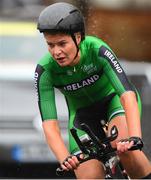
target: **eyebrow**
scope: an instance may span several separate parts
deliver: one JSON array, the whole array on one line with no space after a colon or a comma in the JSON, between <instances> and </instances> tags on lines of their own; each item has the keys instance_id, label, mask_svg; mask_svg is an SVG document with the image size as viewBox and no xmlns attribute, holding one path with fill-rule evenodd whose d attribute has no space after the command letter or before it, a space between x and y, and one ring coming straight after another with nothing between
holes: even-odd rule
<instances>
[{"instance_id":1,"label":"eyebrow","mask_svg":"<svg viewBox=\"0 0 151 180\"><path fill-rule=\"evenodd\" d=\"M47 41L47 44L50 45L62 43L66 42L66 40L61 40L56 43L50 42Z\"/></svg>"}]
</instances>

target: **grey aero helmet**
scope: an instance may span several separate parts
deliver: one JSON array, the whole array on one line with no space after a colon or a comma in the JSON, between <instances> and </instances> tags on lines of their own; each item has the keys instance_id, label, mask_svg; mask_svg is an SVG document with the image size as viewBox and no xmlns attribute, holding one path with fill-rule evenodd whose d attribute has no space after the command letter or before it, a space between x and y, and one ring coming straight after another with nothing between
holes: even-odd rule
<instances>
[{"instance_id":1,"label":"grey aero helmet","mask_svg":"<svg viewBox=\"0 0 151 180\"><path fill-rule=\"evenodd\" d=\"M85 25L83 16L77 7L74 6L68 3L60 2L61 3L57 3L50 5L43 10L40 15L38 21L38 28L40 32L64 32L70 34L74 40L74 33L79 32L81 33L81 39L83 40L85 36Z\"/></svg>"}]
</instances>

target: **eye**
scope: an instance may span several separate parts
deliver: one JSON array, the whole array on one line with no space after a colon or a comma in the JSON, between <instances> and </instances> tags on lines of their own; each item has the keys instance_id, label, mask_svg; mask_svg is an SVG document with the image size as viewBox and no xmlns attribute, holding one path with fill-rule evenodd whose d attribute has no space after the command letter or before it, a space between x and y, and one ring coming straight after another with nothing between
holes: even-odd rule
<instances>
[{"instance_id":1,"label":"eye","mask_svg":"<svg viewBox=\"0 0 151 180\"><path fill-rule=\"evenodd\" d=\"M60 41L58 45L62 47L65 47L66 43L67 42L62 41L61 43Z\"/></svg>"},{"instance_id":2,"label":"eye","mask_svg":"<svg viewBox=\"0 0 151 180\"><path fill-rule=\"evenodd\" d=\"M48 43L48 46L52 49L54 46L54 44Z\"/></svg>"}]
</instances>

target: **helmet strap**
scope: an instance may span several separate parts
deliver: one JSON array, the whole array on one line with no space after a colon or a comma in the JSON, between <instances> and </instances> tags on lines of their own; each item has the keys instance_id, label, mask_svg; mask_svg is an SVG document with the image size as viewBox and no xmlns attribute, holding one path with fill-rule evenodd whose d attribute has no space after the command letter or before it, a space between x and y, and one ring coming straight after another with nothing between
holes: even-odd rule
<instances>
[{"instance_id":1,"label":"helmet strap","mask_svg":"<svg viewBox=\"0 0 151 180\"><path fill-rule=\"evenodd\" d=\"M73 32L71 35L71 36L76 46L77 50L76 54L73 60L75 60L78 55L79 49L76 39L75 35L74 34Z\"/></svg>"}]
</instances>

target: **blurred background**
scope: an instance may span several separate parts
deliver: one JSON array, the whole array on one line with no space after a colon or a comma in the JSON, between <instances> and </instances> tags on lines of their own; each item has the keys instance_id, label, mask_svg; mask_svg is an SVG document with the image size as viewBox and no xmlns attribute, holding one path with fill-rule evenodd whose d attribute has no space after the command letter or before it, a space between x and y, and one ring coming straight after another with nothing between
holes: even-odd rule
<instances>
[{"instance_id":1,"label":"blurred background","mask_svg":"<svg viewBox=\"0 0 151 180\"><path fill-rule=\"evenodd\" d=\"M142 123L143 138L145 146L144 150L149 158L151 158L151 105L151 38L151 0L107 0L70 0L66 1L52 0L1 0L0 3L0 178L56 178L55 169L58 165L58 163L46 144L41 125L41 120L39 114L33 80L35 67L37 62L47 51L47 47L42 36L36 29L36 22L41 11L48 5L57 2L68 2L79 7L84 15L86 24L86 34L97 36L109 44L112 49L118 57L120 62L131 80L139 90L141 95L143 108ZM67 136L66 129L68 114L65 102L63 97L56 89L56 94L59 120L64 140L67 145ZM69 173L66 178L74 178L73 174Z\"/></svg>"}]
</instances>

